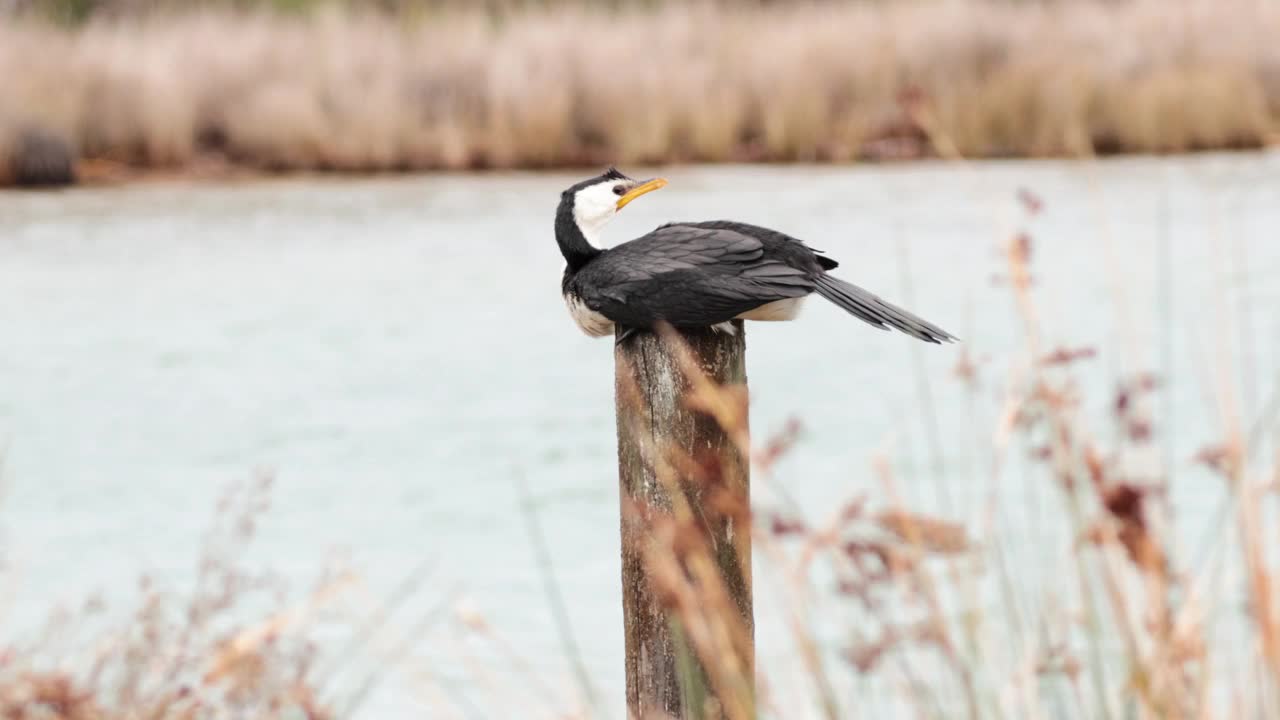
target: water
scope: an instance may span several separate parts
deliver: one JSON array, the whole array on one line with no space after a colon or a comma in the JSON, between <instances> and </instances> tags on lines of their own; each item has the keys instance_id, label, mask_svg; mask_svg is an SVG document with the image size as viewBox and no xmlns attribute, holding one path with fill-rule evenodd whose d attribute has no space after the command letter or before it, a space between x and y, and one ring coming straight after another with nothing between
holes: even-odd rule
<instances>
[{"instance_id":1,"label":"water","mask_svg":"<svg viewBox=\"0 0 1280 720\"><path fill-rule=\"evenodd\" d=\"M275 473L273 505L246 560L305 587L329 557L344 555L378 598L424 561L434 563L418 611L455 591L562 696L571 688L519 508L519 483L533 494L586 662L607 698L619 698L621 655L611 344L579 335L558 297L561 263L550 232L554 203L573 175L511 174L342 181L310 179L223 185L154 184L0 196L0 445L7 491L0 509L10 602L3 614L8 632L23 635L56 603L74 604L95 588L127 598L142 571L177 589L189 582L202 536L224 487L259 470ZM615 243L671 219L737 218L789 231L841 261L840 275L903 304L960 336L983 365L983 398L995 398L1021 337L1007 288L992 280L1003 271L999 245L1018 227L1030 228L1047 346L1097 346L1100 352L1084 372L1093 413L1104 415L1116 374L1152 368L1176 379L1171 418L1185 478L1175 493L1188 551L1196 552L1219 488L1208 476L1187 471L1186 454L1220 437L1222 424L1207 399L1220 368L1238 385L1246 418L1261 409L1280 357L1280 203L1276 203L1280 156L1263 154L1097 163L1028 162L840 168L673 169L670 188L630 205L607 231ZM751 326L748 335L753 427L762 434L797 416L807 430L776 478L816 518L857 493L884 500L870 458L884 452L900 471L900 491L915 506L969 519L980 516L986 485L978 483L999 408L982 404L975 424L964 389L951 376L959 352L876 331L814 299L796 323ZM1052 586L1054 571L1034 542L1054 507L1050 490L1013 484L1008 490L1012 538L1027 539L1017 572L1028 588ZM523 690L497 700L483 677L455 663L468 646L452 624L423 634L416 666L457 681L480 707L519 707ZM368 708L430 707L421 674L387 679ZM920 362L942 429L942 483L935 478L916 362ZM786 649L760 587L762 663ZM1045 213L1026 222L1015 195L1024 186L1045 199ZM1161 305L1161 247L1168 248L1172 305ZM525 687L498 668L487 682ZM756 499L767 507L777 497L762 485Z\"/></svg>"}]
</instances>

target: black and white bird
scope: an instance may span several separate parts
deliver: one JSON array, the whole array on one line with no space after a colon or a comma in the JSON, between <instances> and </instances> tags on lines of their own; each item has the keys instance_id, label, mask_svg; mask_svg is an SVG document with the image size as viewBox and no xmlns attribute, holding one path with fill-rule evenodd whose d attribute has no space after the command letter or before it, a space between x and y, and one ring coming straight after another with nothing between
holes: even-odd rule
<instances>
[{"instance_id":1,"label":"black and white bird","mask_svg":"<svg viewBox=\"0 0 1280 720\"><path fill-rule=\"evenodd\" d=\"M562 193L555 220L556 239L566 262L561 289L573 320L588 335L597 337L615 333L619 343L634 332L649 330L661 321L678 328L710 327L733 333L732 320L785 321L795 318L805 297L815 292L865 322L882 329L895 329L929 343L949 342L957 339L945 330L829 273L838 263L782 232L735 221L682 222L668 223L643 236L606 250L600 243L602 229L623 207L642 195L666 186L664 178L636 181L611 168L603 174L574 185Z\"/></svg>"}]
</instances>

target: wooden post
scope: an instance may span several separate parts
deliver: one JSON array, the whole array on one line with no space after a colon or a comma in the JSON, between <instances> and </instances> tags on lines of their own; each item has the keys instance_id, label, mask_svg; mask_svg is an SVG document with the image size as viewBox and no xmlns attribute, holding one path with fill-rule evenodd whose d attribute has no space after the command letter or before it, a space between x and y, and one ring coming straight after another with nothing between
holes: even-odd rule
<instances>
[{"instance_id":1,"label":"wooden post","mask_svg":"<svg viewBox=\"0 0 1280 720\"><path fill-rule=\"evenodd\" d=\"M622 504L621 538L627 709L630 718L754 718L754 669L744 328L740 320L733 335L707 330L637 334L615 348L619 472Z\"/></svg>"}]
</instances>

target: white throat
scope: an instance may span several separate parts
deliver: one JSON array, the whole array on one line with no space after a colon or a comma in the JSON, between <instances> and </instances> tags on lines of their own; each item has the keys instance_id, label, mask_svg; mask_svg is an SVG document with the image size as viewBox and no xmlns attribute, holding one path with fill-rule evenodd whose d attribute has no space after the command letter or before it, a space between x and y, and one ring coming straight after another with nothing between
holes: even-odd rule
<instances>
[{"instance_id":1,"label":"white throat","mask_svg":"<svg viewBox=\"0 0 1280 720\"><path fill-rule=\"evenodd\" d=\"M598 249L603 249L602 236L604 228L617 212L617 196L613 191L613 182L595 184L577 192L574 203L574 221L585 238L590 244Z\"/></svg>"},{"instance_id":2,"label":"white throat","mask_svg":"<svg viewBox=\"0 0 1280 720\"><path fill-rule=\"evenodd\" d=\"M609 219L597 219L577 217L577 213L575 213L575 220L585 239L594 247L598 249L603 249L604 245L602 240L603 230Z\"/></svg>"}]
</instances>

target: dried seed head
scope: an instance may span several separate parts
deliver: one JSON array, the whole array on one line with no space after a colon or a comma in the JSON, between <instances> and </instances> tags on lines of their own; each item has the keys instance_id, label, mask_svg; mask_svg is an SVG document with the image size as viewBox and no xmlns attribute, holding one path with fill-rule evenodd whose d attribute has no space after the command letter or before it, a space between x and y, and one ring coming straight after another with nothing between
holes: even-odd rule
<instances>
[{"instance_id":1,"label":"dried seed head","mask_svg":"<svg viewBox=\"0 0 1280 720\"><path fill-rule=\"evenodd\" d=\"M889 510L879 514L873 519L877 525L905 542L931 553L948 554L964 552L970 547L964 527L960 524L902 510Z\"/></svg>"}]
</instances>

